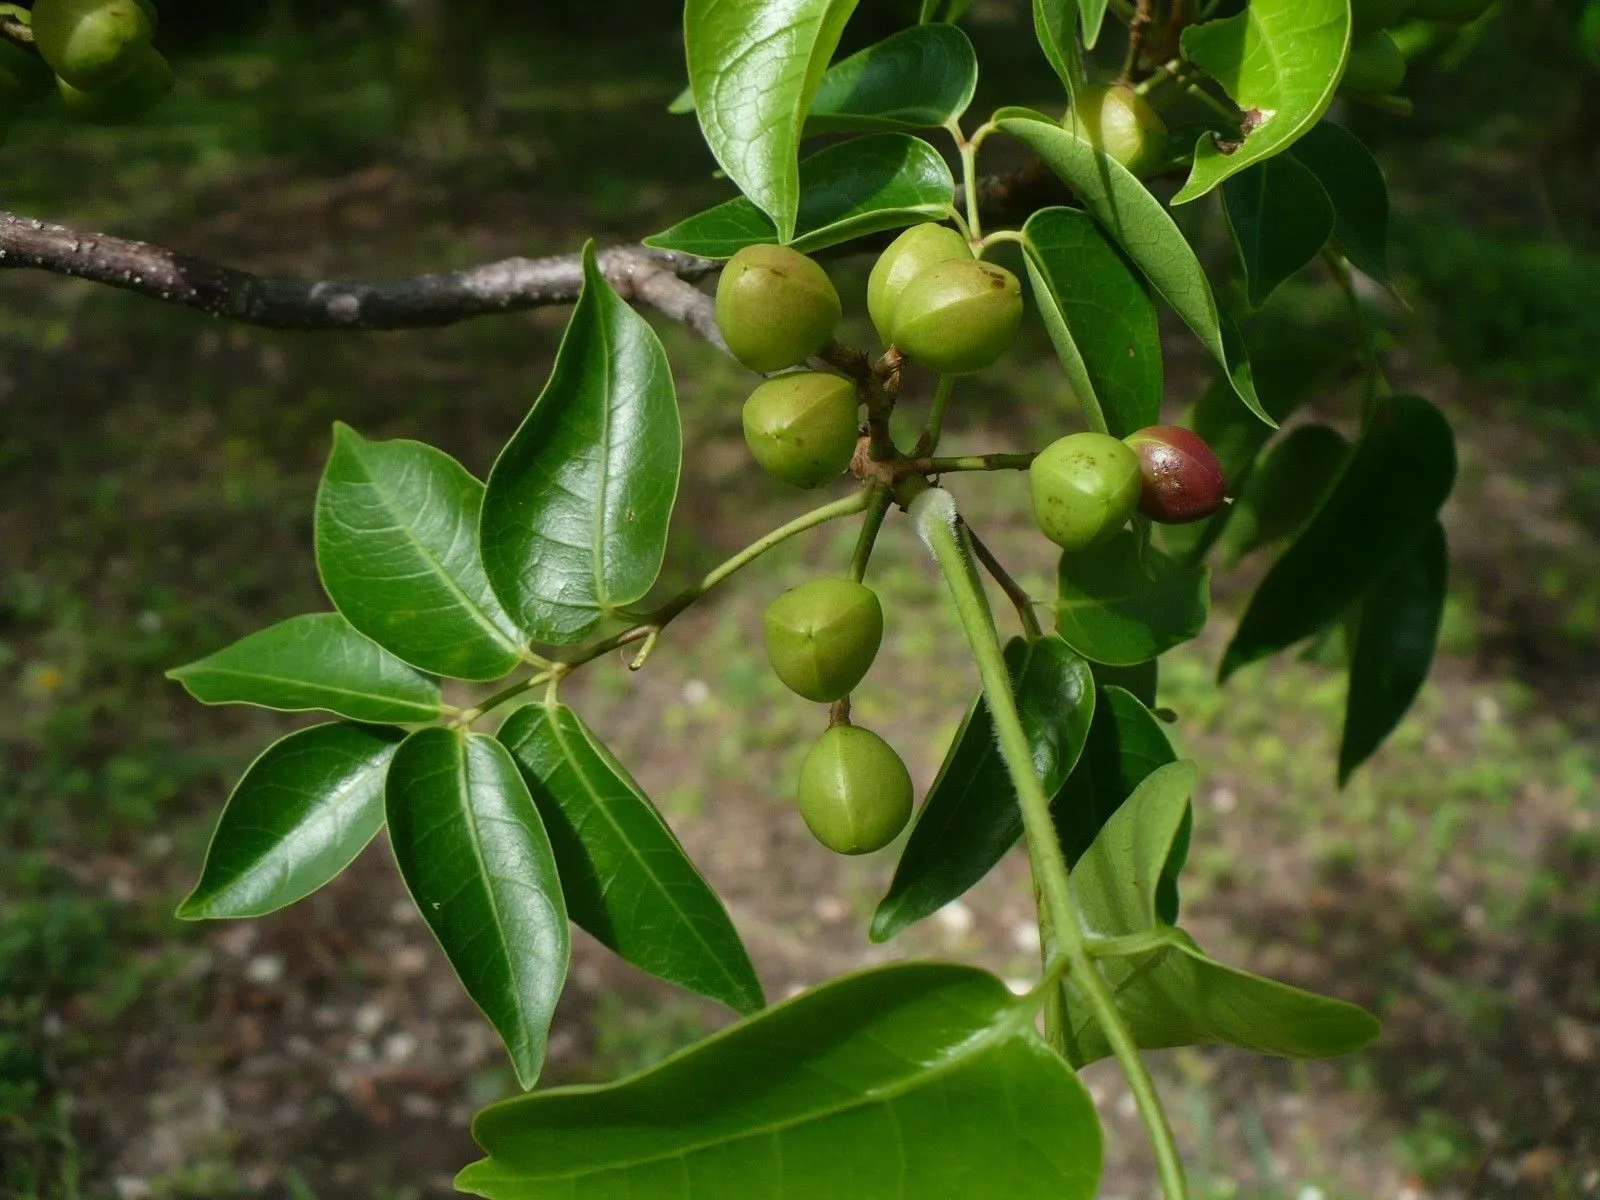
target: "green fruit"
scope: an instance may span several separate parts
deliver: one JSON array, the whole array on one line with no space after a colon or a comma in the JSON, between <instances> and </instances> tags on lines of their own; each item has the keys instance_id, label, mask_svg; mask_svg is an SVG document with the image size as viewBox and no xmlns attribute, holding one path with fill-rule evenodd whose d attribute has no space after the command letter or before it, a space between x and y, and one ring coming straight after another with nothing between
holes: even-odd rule
<instances>
[{"instance_id":1,"label":"green fruit","mask_svg":"<svg viewBox=\"0 0 1600 1200\"><path fill-rule=\"evenodd\" d=\"M1449 24L1467 24L1483 16L1492 6L1495 0L1415 0L1411 15L1420 19Z\"/></svg>"},{"instance_id":2,"label":"green fruit","mask_svg":"<svg viewBox=\"0 0 1600 1200\"><path fill-rule=\"evenodd\" d=\"M1064 128L1094 145L1135 175L1145 174L1162 164L1168 154L1168 130L1162 118L1141 95L1123 85L1097 86L1081 88L1061 122Z\"/></svg>"},{"instance_id":3,"label":"green fruit","mask_svg":"<svg viewBox=\"0 0 1600 1200\"><path fill-rule=\"evenodd\" d=\"M1413 0L1352 0L1352 27L1354 36L1358 38L1374 30L1390 28L1405 18L1412 8Z\"/></svg>"},{"instance_id":4,"label":"green fruit","mask_svg":"<svg viewBox=\"0 0 1600 1200\"><path fill-rule=\"evenodd\" d=\"M830 703L844 697L859 684L871 666L883 637L883 612L877 596L870 588L848 579L824 577L786 591L767 608L764 619L765 643L770 663L781 681L798 695L817 702Z\"/></svg>"},{"instance_id":5,"label":"green fruit","mask_svg":"<svg viewBox=\"0 0 1600 1200\"><path fill-rule=\"evenodd\" d=\"M1035 520L1044 535L1067 551L1081 551L1103 542L1119 531L1133 514L1141 498L1142 482L1140 459L1133 449L1108 434L1085 432L1062 438L1045 449L1032 464L1029 474Z\"/></svg>"},{"instance_id":6,"label":"green fruit","mask_svg":"<svg viewBox=\"0 0 1600 1200\"><path fill-rule=\"evenodd\" d=\"M887 345L892 341L895 308L906 287L919 275L932 266L941 262L970 260L973 256L970 244L958 231L948 226L925 222L906 230L896 238L877 260L869 276L867 298L869 314L880 339Z\"/></svg>"},{"instance_id":7,"label":"green fruit","mask_svg":"<svg viewBox=\"0 0 1600 1200\"><path fill-rule=\"evenodd\" d=\"M128 76L112 87L81 91L62 79L57 80L60 93L68 111L77 118L91 124L120 125L139 119L171 93L174 81L170 66L159 52L149 48Z\"/></svg>"},{"instance_id":8,"label":"green fruit","mask_svg":"<svg viewBox=\"0 0 1600 1200\"><path fill-rule=\"evenodd\" d=\"M1359 38L1352 44L1344 75L1339 86L1340 93L1360 97L1389 95L1399 90L1408 72L1406 59L1392 37L1386 31L1378 30Z\"/></svg>"},{"instance_id":9,"label":"green fruit","mask_svg":"<svg viewBox=\"0 0 1600 1200\"><path fill-rule=\"evenodd\" d=\"M794 366L829 343L843 313L839 297L831 280L817 263L792 249L771 245L755 245L739 250L724 267L716 292L716 314L719 327L734 357L752 370L767 373Z\"/></svg>"},{"instance_id":10,"label":"green fruit","mask_svg":"<svg viewBox=\"0 0 1600 1200\"><path fill-rule=\"evenodd\" d=\"M821 373L801 372L772 378L756 388L743 407L744 436L755 458L772 476L800 488L816 488L835 479L850 466L858 440L858 399L854 384L840 377Z\"/></svg>"},{"instance_id":11,"label":"green fruit","mask_svg":"<svg viewBox=\"0 0 1600 1200\"><path fill-rule=\"evenodd\" d=\"M33 29L40 54L59 77L75 88L88 90L109 86L126 77L139 64L153 37L152 23L137 0L38 0L33 11Z\"/></svg>"},{"instance_id":12,"label":"green fruit","mask_svg":"<svg viewBox=\"0 0 1600 1200\"><path fill-rule=\"evenodd\" d=\"M841 854L865 854L884 848L907 826L913 807L913 786L908 771L897 753L879 735L855 726L841 725L830 728L809 751L801 767L797 800L801 814L814 836L827 847Z\"/></svg>"},{"instance_id":13,"label":"green fruit","mask_svg":"<svg viewBox=\"0 0 1600 1200\"><path fill-rule=\"evenodd\" d=\"M945 374L964 374L984 369L998 360L1013 340L1022 319L1023 307L1020 283L1011 272L994 264L970 259L939 262L916 276L902 293L894 311L893 345L914 361Z\"/></svg>"},{"instance_id":14,"label":"green fruit","mask_svg":"<svg viewBox=\"0 0 1600 1200\"><path fill-rule=\"evenodd\" d=\"M135 0L147 18L153 35L159 31L159 16L153 0Z\"/></svg>"}]
</instances>

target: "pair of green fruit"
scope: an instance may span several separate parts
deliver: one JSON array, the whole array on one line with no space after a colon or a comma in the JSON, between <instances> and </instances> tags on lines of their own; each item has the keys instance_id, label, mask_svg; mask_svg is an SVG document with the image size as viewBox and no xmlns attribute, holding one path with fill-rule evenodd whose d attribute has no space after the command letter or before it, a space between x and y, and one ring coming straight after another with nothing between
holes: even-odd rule
<instances>
[{"instance_id":1,"label":"pair of green fruit","mask_svg":"<svg viewBox=\"0 0 1600 1200\"><path fill-rule=\"evenodd\" d=\"M8 41L0 41L0 124L7 124L18 108L42 98L55 86L70 113L93 124L120 124L137 119L170 93L174 80L169 64L151 44L159 20L151 0L38 0L31 12L13 4L0 5L0 14L31 26L38 57Z\"/></svg>"},{"instance_id":2,"label":"pair of green fruit","mask_svg":"<svg viewBox=\"0 0 1600 1200\"><path fill-rule=\"evenodd\" d=\"M1187 524L1213 515L1225 501L1226 479L1219 460L1204 440L1190 430L1175 426L1152 426L1120 440L1108 434L1088 432L1064 436L1041 452L1029 469L1030 489L1036 523L1049 539L1070 553L1102 545L1123 528L1136 511L1163 524Z\"/></svg>"},{"instance_id":3,"label":"pair of green fruit","mask_svg":"<svg viewBox=\"0 0 1600 1200\"><path fill-rule=\"evenodd\" d=\"M794 692L814 702L829 703L845 698L865 677L881 645L884 624L881 604L873 590L851 579L825 578L805 583L781 595L765 610L764 629L768 657L778 678ZM797 799L802 818L821 843L842 854L864 854L883 848L902 831L912 815L913 789L909 774L898 754L878 734L851 724L834 724L811 748L801 767Z\"/></svg>"}]
</instances>

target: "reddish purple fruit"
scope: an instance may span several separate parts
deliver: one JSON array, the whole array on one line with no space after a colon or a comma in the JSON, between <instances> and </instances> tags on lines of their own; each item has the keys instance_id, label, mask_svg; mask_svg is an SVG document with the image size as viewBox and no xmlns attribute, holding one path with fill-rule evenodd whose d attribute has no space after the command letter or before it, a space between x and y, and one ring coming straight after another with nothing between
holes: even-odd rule
<instances>
[{"instance_id":1,"label":"reddish purple fruit","mask_svg":"<svg viewBox=\"0 0 1600 1200\"><path fill-rule=\"evenodd\" d=\"M1194 432L1183 427L1162 425L1145 428L1127 437L1124 442L1138 455L1143 483L1138 509L1144 516L1163 524L1184 524L1208 518L1220 509L1226 494L1226 479L1220 462L1208 444Z\"/></svg>"}]
</instances>

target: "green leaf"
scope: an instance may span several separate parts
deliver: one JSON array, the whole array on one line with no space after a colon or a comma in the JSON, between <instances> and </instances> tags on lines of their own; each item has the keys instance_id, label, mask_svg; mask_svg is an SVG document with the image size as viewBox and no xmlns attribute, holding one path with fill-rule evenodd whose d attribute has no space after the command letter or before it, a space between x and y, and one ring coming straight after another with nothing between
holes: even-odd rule
<instances>
[{"instance_id":1,"label":"green leaf","mask_svg":"<svg viewBox=\"0 0 1600 1200\"><path fill-rule=\"evenodd\" d=\"M1094 664L1093 673L1098 686L1118 686L1135 697L1148 708L1156 705L1159 682L1159 660L1153 659L1131 666L1111 666L1104 664Z\"/></svg>"},{"instance_id":2,"label":"green leaf","mask_svg":"<svg viewBox=\"0 0 1600 1200\"><path fill-rule=\"evenodd\" d=\"M918 816L889 888L874 916L870 936L881 943L964 894L997 864L1024 832L1015 788L998 749L990 710L980 697L969 709ZM1033 762L1047 793L1053 794L1067 778L1082 751L1094 711L1094 680L1086 663L1055 637L1028 641L1016 638L1005 648L1019 714L1033 754Z\"/></svg>"},{"instance_id":3,"label":"green leaf","mask_svg":"<svg viewBox=\"0 0 1600 1200\"><path fill-rule=\"evenodd\" d=\"M1382 744L1404 716L1426 680L1434 654L1447 596L1449 559L1445 529L1435 521L1419 542L1377 582L1361 603L1351 655L1349 694L1339 761L1339 781L1341 786Z\"/></svg>"},{"instance_id":4,"label":"green leaf","mask_svg":"<svg viewBox=\"0 0 1600 1200\"><path fill-rule=\"evenodd\" d=\"M1426 400L1411 395L1385 397L1339 480L1298 539L1282 555L1256 591L1223 658L1220 675L1223 680L1239 668L1269 656L1320 630L1347 608L1429 529L1455 481L1456 459L1453 434L1444 416Z\"/></svg>"},{"instance_id":5,"label":"green leaf","mask_svg":"<svg viewBox=\"0 0 1600 1200\"><path fill-rule=\"evenodd\" d=\"M501 1035L523 1087L531 1087L539 1075L553 1012L565 981L570 951L567 915L550 843L538 812L509 752L492 737L433 727L408 736L393 759L386 788L386 809L392 847L404 881L466 990Z\"/></svg>"},{"instance_id":6,"label":"green leaf","mask_svg":"<svg viewBox=\"0 0 1600 1200\"><path fill-rule=\"evenodd\" d=\"M797 155L804 120L856 0L687 0L685 7L685 40L689 77L703 134L718 163L747 197L771 218L783 243L794 236L800 191Z\"/></svg>"},{"instance_id":7,"label":"green leaf","mask_svg":"<svg viewBox=\"0 0 1600 1200\"><path fill-rule=\"evenodd\" d=\"M378 832L384 822L384 777L403 733L397 729L330 723L295 732L272 745L251 765L229 798L210 843L201 879L176 912L183 919L239 918L266 915L304 898L342 872Z\"/></svg>"},{"instance_id":8,"label":"green leaf","mask_svg":"<svg viewBox=\"0 0 1600 1200\"><path fill-rule=\"evenodd\" d=\"M686 115L695 112L695 102L692 87L686 85L682 91L670 102L667 108L668 113L672 115Z\"/></svg>"},{"instance_id":9,"label":"green leaf","mask_svg":"<svg viewBox=\"0 0 1600 1200\"><path fill-rule=\"evenodd\" d=\"M416 441L368 442L343 423L335 425L334 445L317 496L315 530L317 563L327 595L355 629L413 666L435 674L470 680L489 680L504 676L520 662L518 630L491 590L478 554L476 533L484 486L444 452Z\"/></svg>"},{"instance_id":10,"label":"green leaf","mask_svg":"<svg viewBox=\"0 0 1600 1200\"><path fill-rule=\"evenodd\" d=\"M631 777L570 708L530 705L515 712L497 734L519 766L548 831L570 918L625 959L648 972L749 1014L764 1005L761 986L737 931L717 895L705 881L662 818Z\"/></svg>"},{"instance_id":11,"label":"green leaf","mask_svg":"<svg viewBox=\"0 0 1600 1200\"><path fill-rule=\"evenodd\" d=\"M1334 233L1337 244L1353 266L1380 283L1389 283L1388 244L1389 196L1382 170L1367 147L1351 131L1325 120L1312 127L1294 146L1290 154L1317 177L1332 203L1336 219Z\"/></svg>"},{"instance_id":12,"label":"green leaf","mask_svg":"<svg viewBox=\"0 0 1600 1200\"><path fill-rule=\"evenodd\" d=\"M478 1114L472 1132L490 1157L466 1168L455 1181L459 1189L496 1200L589 1200L625 1196L665 1200L745 1200L781 1196L790 1200L926 1200L941 1197L1005 1196L1009 1200L1091 1200L1100 1175L1103 1148L1093 1105L1072 1070L1044 1046L1032 1027L1033 1016L993 976L965 966L912 962L837 979L728 1029L643 1073L609 1086L560 1089L499 1103Z\"/></svg>"},{"instance_id":13,"label":"green leaf","mask_svg":"<svg viewBox=\"0 0 1600 1200\"><path fill-rule=\"evenodd\" d=\"M847 132L937 128L962 115L972 102L978 79L978 61L968 36L953 24L936 23L910 27L833 65L821 79L804 128L805 135ZM802 163L801 179L804 192L805 171Z\"/></svg>"},{"instance_id":14,"label":"green leaf","mask_svg":"<svg viewBox=\"0 0 1600 1200\"><path fill-rule=\"evenodd\" d=\"M1163 366L1156 308L1139 278L1092 218L1077 209L1051 208L1035 212L1024 228L1027 267L1041 314L1078 402L1088 415L1098 414L1113 436L1123 437L1159 421L1163 382Z\"/></svg>"},{"instance_id":15,"label":"green leaf","mask_svg":"<svg viewBox=\"0 0 1600 1200\"><path fill-rule=\"evenodd\" d=\"M1349 458L1351 446L1344 436L1330 426L1312 423L1295 427L1267 452L1260 464L1250 473L1247 486L1235 502L1225 535L1230 561L1234 562L1263 547L1298 535L1338 479Z\"/></svg>"},{"instance_id":16,"label":"green leaf","mask_svg":"<svg viewBox=\"0 0 1600 1200\"><path fill-rule=\"evenodd\" d=\"M1104 16L1108 6L1108 0L1078 0L1082 13L1083 41L1086 48L1093 49L1097 44L1099 35L1103 26Z\"/></svg>"},{"instance_id":17,"label":"green leaf","mask_svg":"<svg viewBox=\"0 0 1600 1200\"><path fill-rule=\"evenodd\" d=\"M1062 554L1058 575L1057 631L1067 644L1090 661L1115 666L1130 666L1145 662L1200 634L1209 614L1209 569L1180 564L1152 547L1143 549L1137 532L1125 530L1103 545L1085 551Z\"/></svg>"},{"instance_id":18,"label":"green leaf","mask_svg":"<svg viewBox=\"0 0 1600 1200\"><path fill-rule=\"evenodd\" d=\"M1249 305L1259 309L1279 286L1316 258L1333 233L1336 219L1333 204L1317 177L1290 155L1273 157L1227 179L1222 186L1229 228L1244 265Z\"/></svg>"},{"instance_id":19,"label":"green leaf","mask_svg":"<svg viewBox=\"0 0 1600 1200\"><path fill-rule=\"evenodd\" d=\"M856 138L821 150L800 163L802 189L794 247L805 254L876 232L943 218L954 199L955 185L948 164L928 142L905 134L891 133ZM651 246L718 259L728 258L745 246L778 241L772 222L746 199L736 198L690 217L645 242Z\"/></svg>"},{"instance_id":20,"label":"green leaf","mask_svg":"<svg viewBox=\"0 0 1600 1200\"><path fill-rule=\"evenodd\" d=\"M1154 933L1164 935L1160 947L1136 955L1100 959L1101 969L1137 1045L1145 1049L1219 1043L1291 1057L1326 1057L1350 1052L1370 1042L1378 1033L1377 1021L1359 1008L1231 968L1211 960L1187 934L1159 920L1157 896L1188 816L1195 777L1193 763L1182 762L1162 767L1150 775L1108 823L1073 872L1071 883L1086 927L1102 938ZM1062 986L1069 1015L1068 1058L1078 1067L1110 1055L1111 1050L1085 1001L1070 982Z\"/></svg>"},{"instance_id":21,"label":"green leaf","mask_svg":"<svg viewBox=\"0 0 1600 1200\"><path fill-rule=\"evenodd\" d=\"M326 710L359 722L406 723L432 721L444 712L437 681L417 671L355 630L341 614L330 613L295 617L254 633L207 657L167 672L167 677L179 682L198 700L208 705L243 703L284 711Z\"/></svg>"},{"instance_id":22,"label":"green leaf","mask_svg":"<svg viewBox=\"0 0 1600 1200\"><path fill-rule=\"evenodd\" d=\"M1226 150L1209 132L1198 140L1191 176L1172 202L1180 205L1204 195L1226 179L1287 149L1316 124L1330 105L1343 70L1350 39L1350 0L1251 0L1247 10L1235 16L1187 28L1181 36L1184 56L1217 81L1251 119L1243 144Z\"/></svg>"},{"instance_id":23,"label":"green leaf","mask_svg":"<svg viewBox=\"0 0 1600 1200\"><path fill-rule=\"evenodd\" d=\"M1072 190L1169 305L1188 324L1217 361L1227 369L1241 399L1268 424L1273 424L1255 393L1241 339L1228 336L1211 287L1200 262L1167 211L1133 174L1095 147L1057 125L1016 116L998 117L998 126L1031 147Z\"/></svg>"},{"instance_id":24,"label":"green leaf","mask_svg":"<svg viewBox=\"0 0 1600 1200\"><path fill-rule=\"evenodd\" d=\"M1144 703L1122 687L1106 684L1100 688L1085 749L1075 768L1052 801L1052 815L1069 866L1074 866L1093 843L1098 833L1139 785L1157 769L1177 760L1163 726Z\"/></svg>"},{"instance_id":25,"label":"green leaf","mask_svg":"<svg viewBox=\"0 0 1600 1200\"><path fill-rule=\"evenodd\" d=\"M598 268L592 241L584 248L584 288L569 321L549 382L491 470L480 527L483 562L497 594L537 641L563 646L582 638L618 609L641 598L656 580L663 560L682 461L682 434L667 355L649 324L617 295Z\"/></svg>"},{"instance_id":26,"label":"green leaf","mask_svg":"<svg viewBox=\"0 0 1600 1200\"><path fill-rule=\"evenodd\" d=\"M1059 78L1068 96L1072 97L1084 79L1084 69L1078 39L1079 0L1033 0L1032 6L1036 38L1047 59Z\"/></svg>"}]
</instances>

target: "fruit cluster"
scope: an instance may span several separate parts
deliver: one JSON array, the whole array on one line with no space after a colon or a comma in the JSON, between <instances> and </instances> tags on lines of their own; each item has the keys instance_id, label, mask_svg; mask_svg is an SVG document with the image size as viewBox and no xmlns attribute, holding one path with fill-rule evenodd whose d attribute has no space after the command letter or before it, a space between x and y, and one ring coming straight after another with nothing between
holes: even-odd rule
<instances>
[{"instance_id":1,"label":"fruit cluster","mask_svg":"<svg viewBox=\"0 0 1600 1200\"><path fill-rule=\"evenodd\" d=\"M170 93L174 78L166 59L151 45L159 20L152 0L37 0L31 11L14 4L0 4L0 19L30 28L37 56L10 39L0 37L0 139L22 108L57 90L70 113L95 124L119 124L138 119Z\"/></svg>"},{"instance_id":2,"label":"fruit cluster","mask_svg":"<svg viewBox=\"0 0 1600 1200\"><path fill-rule=\"evenodd\" d=\"M743 248L722 272L716 295L717 321L730 352L753 371L780 373L756 386L743 408L744 434L753 455L772 476L797 488L820 488L851 468L861 440L857 383L826 371L791 370L830 346L843 311L838 292L820 264L791 248L764 244ZM830 728L809 752L800 771L799 811L818 840L842 854L868 853L888 845L908 823L913 805L912 780L897 753L877 734L850 724L845 701L871 668L882 639L885 618L874 590L855 579L823 577L785 592L765 611L765 644L771 666L784 685L810 701L837 705ZM1064 436L1037 456L1029 471L1035 518L1044 535L1070 553L1106 543L1138 513L1164 524L1209 518L1224 503L1226 484L1220 463L1200 436L1177 426L1152 426L1123 440L1095 431ZM927 222L902 232L877 260L868 279L867 306L873 325L892 354L950 376L982 370L996 362L1012 342L1024 314L1020 283L1012 272L977 258L967 237L947 226ZM1068 119L1089 123L1085 134L1131 170L1147 168L1166 153L1158 116L1142 111L1144 100L1125 88L1084 95Z\"/></svg>"}]
</instances>

